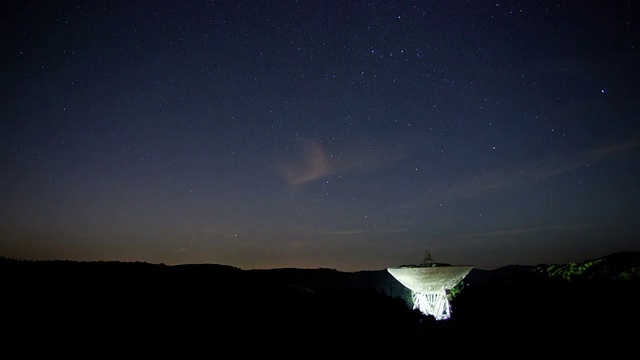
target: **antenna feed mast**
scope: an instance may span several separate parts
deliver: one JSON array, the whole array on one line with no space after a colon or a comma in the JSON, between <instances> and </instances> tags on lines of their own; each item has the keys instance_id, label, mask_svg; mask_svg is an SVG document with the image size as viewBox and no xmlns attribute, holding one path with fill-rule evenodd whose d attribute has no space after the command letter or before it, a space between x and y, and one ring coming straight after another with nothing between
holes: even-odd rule
<instances>
[{"instance_id":1,"label":"antenna feed mast","mask_svg":"<svg viewBox=\"0 0 640 360\"><path fill-rule=\"evenodd\" d=\"M424 266L432 266L434 265L430 252L427 250L425 250L423 265Z\"/></svg>"}]
</instances>

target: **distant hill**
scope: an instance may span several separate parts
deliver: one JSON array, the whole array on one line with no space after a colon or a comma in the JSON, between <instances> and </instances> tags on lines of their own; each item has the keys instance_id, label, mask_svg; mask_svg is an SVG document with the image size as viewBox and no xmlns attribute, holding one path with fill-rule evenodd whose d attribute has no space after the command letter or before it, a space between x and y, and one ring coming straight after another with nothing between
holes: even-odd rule
<instances>
[{"instance_id":1,"label":"distant hill","mask_svg":"<svg viewBox=\"0 0 640 360\"><path fill-rule=\"evenodd\" d=\"M473 269L459 285L452 299L452 319L438 322L411 309L410 291L397 282L385 269L375 271L343 272L332 269L281 269L247 270L216 264L168 265L131 262L30 261L0 258L0 271L4 314L2 323L9 332L4 344L21 349L27 348L49 355L60 351L67 355L87 349L120 352L133 349L146 356L171 354L219 355L221 351L234 351L226 357L239 358L266 356L302 359L369 358L400 359L444 355L456 358L482 354L507 355L511 346L542 356L553 345L555 354L584 355L606 348L610 357L623 350L635 350L632 330L640 319L640 252L622 252L578 263L528 266L513 265L489 271Z\"/></svg>"}]
</instances>

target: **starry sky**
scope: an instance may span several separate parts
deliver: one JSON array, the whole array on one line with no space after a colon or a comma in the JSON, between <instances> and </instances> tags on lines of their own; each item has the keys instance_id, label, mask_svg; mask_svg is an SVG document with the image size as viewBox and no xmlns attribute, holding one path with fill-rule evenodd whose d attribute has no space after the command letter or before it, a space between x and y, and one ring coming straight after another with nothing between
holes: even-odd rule
<instances>
[{"instance_id":1,"label":"starry sky","mask_svg":"<svg viewBox=\"0 0 640 360\"><path fill-rule=\"evenodd\" d=\"M640 251L640 6L634 1L166 1L15 1L2 2L2 114L0 128L0 256L22 259L114 260L172 264L215 263L244 268L332 268L343 271L373 270L421 262L427 249L435 261L490 269L513 264L528 265L582 261L620 251Z\"/></svg>"}]
</instances>

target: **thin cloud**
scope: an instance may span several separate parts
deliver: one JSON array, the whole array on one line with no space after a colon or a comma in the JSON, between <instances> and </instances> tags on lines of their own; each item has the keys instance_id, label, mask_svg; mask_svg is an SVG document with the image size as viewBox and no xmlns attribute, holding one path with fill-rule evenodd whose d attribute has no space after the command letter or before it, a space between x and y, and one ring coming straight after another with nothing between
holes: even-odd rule
<instances>
[{"instance_id":1,"label":"thin cloud","mask_svg":"<svg viewBox=\"0 0 640 360\"><path fill-rule=\"evenodd\" d=\"M568 157L554 157L546 158L539 162L530 163L514 171L494 171L475 176L455 184L446 191L449 196L455 198L473 198L487 193L501 191L512 191L529 184L541 181L579 169L602 161L608 158L638 145L638 142L625 142L581 152Z\"/></svg>"},{"instance_id":2,"label":"thin cloud","mask_svg":"<svg viewBox=\"0 0 640 360\"><path fill-rule=\"evenodd\" d=\"M390 228L376 228L374 229L352 229L338 230L326 231L322 232L322 235L329 235L346 236L376 233L376 234L383 233L400 233L405 231L404 229Z\"/></svg>"},{"instance_id":3,"label":"thin cloud","mask_svg":"<svg viewBox=\"0 0 640 360\"><path fill-rule=\"evenodd\" d=\"M289 185L298 186L333 175L349 173L370 173L394 164L408 155L408 151L402 146L391 147L379 146L375 147L365 142L358 142L353 144L338 155L329 155L323 146L317 142L311 142L305 145L304 157L296 162L281 162L277 164L276 169Z\"/></svg>"},{"instance_id":4,"label":"thin cloud","mask_svg":"<svg viewBox=\"0 0 640 360\"><path fill-rule=\"evenodd\" d=\"M595 225L591 223L576 223L574 224L546 225L544 226L503 229L489 231L465 233L459 235L442 237L434 240L460 240L484 238L511 237L521 235L526 235L543 233L551 231L573 230L576 229L593 227Z\"/></svg>"},{"instance_id":5,"label":"thin cloud","mask_svg":"<svg viewBox=\"0 0 640 360\"><path fill-rule=\"evenodd\" d=\"M214 226L205 226L201 228L200 227L199 233L204 236L209 238L220 239L228 239L236 237L236 234L219 228Z\"/></svg>"},{"instance_id":6,"label":"thin cloud","mask_svg":"<svg viewBox=\"0 0 640 360\"><path fill-rule=\"evenodd\" d=\"M321 233L324 235L340 235L338 236L345 235L354 235L366 233L368 232L367 230L355 229L351 230L340 230L328 231Z\"/></svg>"},{"instance_id":7,"label":"thin cloud","mask_svg":"<svg viewBox=\"0 0 640 360\"><path fill-rule=\"evenodd\" d=\"M536 162L525 164L516 169L506 170L500 169L487 172L467 178L435 192L423 195L422 200L405 204L403 208L408 209L432 207L444 202L449 201L472 199L488 194L518 191L532 184L546 180L556 176L569 173L578 169L593 165L632 149L638 145L638 141L629 141L614 144L594 149L581 151L568 156L552 156Z\"/></svg>"},{"instance_id":8,"label":"thin cloud","mask_svg":"<svg viewBox=\"0 0 640 360\"><path fill-rule=\"evenodd\" d=\"M289 245L291 247L305 247L310 245L312 243L303 241L296 240L296 241L289 242L288 246Z\"/></svg>"},{"instance_id":9,"label":"thin cloud","mask_svg":"<svg viewBox=\"0 0 640 360\"><path fill-rule=\"evenodd\" d=\"M316 143L311 143L306 147L305 156L301 161L293 163L280 163L278 167L279 172L290 185L301 185L308 182L328 176L333 172L332 167L328 160L327 156L320 145Z\"/></svg>"}]
</instances>

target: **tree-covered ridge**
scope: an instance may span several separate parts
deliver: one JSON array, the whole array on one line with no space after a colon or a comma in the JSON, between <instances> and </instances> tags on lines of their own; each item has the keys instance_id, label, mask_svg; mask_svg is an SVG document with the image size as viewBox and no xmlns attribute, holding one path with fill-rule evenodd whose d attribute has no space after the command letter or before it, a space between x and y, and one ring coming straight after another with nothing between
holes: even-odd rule
<instances>
[{"instance_id":1,"label":"tree-covered ridge","mask_svg":"<svg viewBox=\"0 0 640 360\"><path fill-rule=\"evenodd\" d=\"M585 262L577 263L574 262L565 264L556 264L544 266L538 266L535 271L546 273L550 278L562 278L566 280L571 280L575 278L583 275L588 272L591 267L603 261L602 259L597 259L599 260L594 260Z\"/></svg>"},{"instance_id":2,"label":"tree-covered ridge","mask_svg":"<svg viewBox=\"0 0 640 360\"><path fill-rule=\"evenodd\" d=\"M536 266L533 270L536 273L544 274L551 278L563 279L568 281L579 280L597 280L620 281L628 281L636 279L640 279L640 252L619 252L605 257L579 262L575 262L563 264L543 265Z\"/></svg>"}]
</instances>

